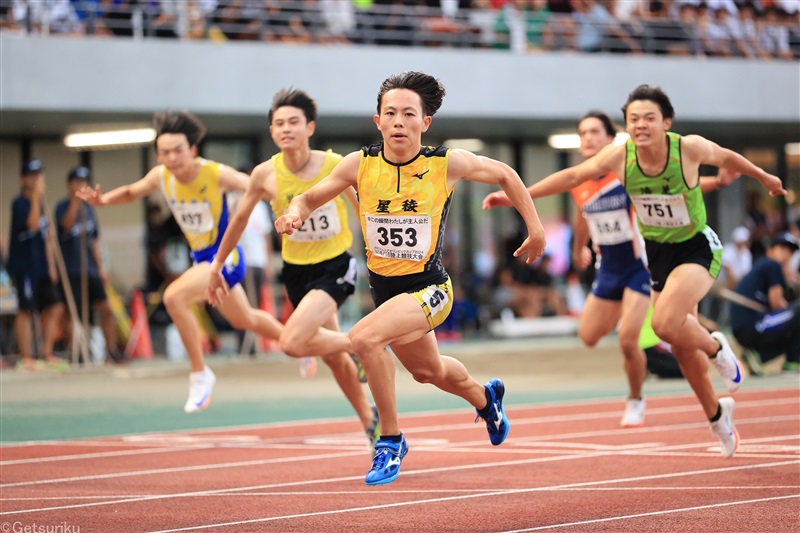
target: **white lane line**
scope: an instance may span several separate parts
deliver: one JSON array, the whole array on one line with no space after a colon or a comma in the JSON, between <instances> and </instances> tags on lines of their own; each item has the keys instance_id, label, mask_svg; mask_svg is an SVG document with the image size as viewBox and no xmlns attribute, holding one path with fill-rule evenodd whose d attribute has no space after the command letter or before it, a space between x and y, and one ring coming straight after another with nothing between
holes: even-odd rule
<instances>
[{"instance_id":1,"label":"white lane line","mask_svg":"<svg viewBox=\"0 0 800 533\"><path fill-rule=\"evenodd\" d=\"M603 491L610 492L667 491L693 491L706 492L726 490L734 491L769 490L800 490L800 485L759 485L757 486L677 486L600 487L551 488L555 492ZM209 494L198 494L191 497L220 498L218 497L236 498L290 496L303 496L316 497L321 496L360 495L368 498L372 496L371 491L359 490L339 490L337 491L263 491ZM72 500L92 500L108 498L123 498L140 497L145 498L155 496L166 498L173 496L168 494L157 495L149 494L118 494L116 495L98 495L31 497L20 497L0 498L0 501L10 502L17 501L49 501ZM395 490L382 488L379 494L427 494L436 493L447 494L501 492L509 489L500 487L484 487L469 489L399 489Z\"/></svg>"},{"instance_id":2,"label":"white lane line","mask_svg":"<svg viewBox=\"0 0 800 533\"><path fill-rule=\"evenodd\" d=\"M258 431L267 429L312 427L319 424L352 423L352 417L309 419L297 421L252 424L191 429L172 432L169 434L201 434L250 431ZM163 435L163 430L133 434L111 436L92 441L70 440L48 440L13 442L0 442L0 449L31 446L81 446L89 444L96 445L125 445L118 439L135 438L150 435L156 436ZM572 421L591 420L601 418L615 418L619 416L619 410L615 406L614 410L599 412L590 411L571 415L554 415L513 419L517 424L545 424L561 421ZM584 406L595 408L605 404L616 406L621 404L619 399L603 398L571 401L558 401L508 405L507 408L513 410L534 410L552 407L575 407ZM773 393L788 393L789 397L758 400L747 400L737 399L737 408L766 407L785 405L800 404L796 388L783 388L749 391L744 394ZM655 394L649 397L685 401L687 405L647 409L648 413L669 414L685 412L698 412L696 397L690 394L670 394L661 395ZM406 413L400 413L402 419L423 418L464 413L463 408ZM431 431L465 429L472 427L470 423L463 423L445 426L435 425L412 427L403 433ZM288 441L297 437L284 437L269 440L271 442Z\"/></svg>"},{"instance_id":3,"label":"white lane line","mask_svg":"<svg viewBox=\"0 0 800 533\"><path fill-rule=\"evenodd\" d=\"M582 487L589 487L598 485L624 483L648 480L681 477L695 475L704 475L741 470L760 468L769 468L791 464L798 464L800 461L783 462L759 465L749 465L684 472L602 480L553 486L506 490L439 498L435 498L369 506L271 517L211 524L204 524L181 528L153 531L148 533L175 533L173 532L216 528L303 518L391 508L476 498L537 492L567 488ZM784 496L783 498L796 496Z\"/></svg>"},{"instance_id":4,"label":"white lane line","mask_svg":"<svg viewBox=\"0 0 800 533\"><path fill-rule=\"evenodd\" d=\"M267 464L275 464L309 460L318 460L361 455L365 453L360 450L337 450L337 453L327 453L289 458L269 459L177 467L120 472L112 473L26 481L0 484L0 489L15 487L104 479L109 479L148 475L158 475L166 473L187 472L208 469L234 468ZM565 438L616 436L628 430L615 429L514 439L514 448L537 441L546 443L548 439L553 439L557 442ZM694 423L648 428L637 428L643 432L667 431L672 433L677 429L694 429L700 427L707 427L707 423ZM763 418L736 420L739 426L758 423L772 423L778 421L793 420L797 417L761 417ZM653 448L652 452L708 447L708 442L700 442ZM465 447L485 445L485 439L455 443L453 447ZM585 449L575 450L575 457L590 457L595 455L592 451ZM439 447L427 448L423 446L414 448L423 451L447 452ZM511 449L495 449L491 451L508 454L513 453ZM645 454L644 449L636 450L636 454ZM624 453L623 449L617 452Z\"/></svg>"},{"instance_id":5,"label":"white lane line","mask_svg":"<svg viewBox=\"0 0 800 533\"><path fill-rule=\"evenodd\" d=\"M502 533L518 533L547 530L552 529L602 523L606 522L631 519L675 513L687 512L715 508L758 503L796 498L800 498L800 494L788 495L728 502L681 508L677 508L652 512L610 517L599 519L557 524L521 529L506 531Z\"/></svg>"},{"instance_id":6,"label":"white lane line","mask_svg":"<svg viewBox=\"0 0 800 533\"><path fill-rule=\"evenodd\" d=\"M83 481L149 475L158 475L170 473L238 467L261 466L269 464L276 464L328 459L334 459L359 455L364 455L364 451L344 452L269 459L208 464L178 467L113 473L29 481L1 484L0 489L14 487Z\"/></svg>"}]
</instances>

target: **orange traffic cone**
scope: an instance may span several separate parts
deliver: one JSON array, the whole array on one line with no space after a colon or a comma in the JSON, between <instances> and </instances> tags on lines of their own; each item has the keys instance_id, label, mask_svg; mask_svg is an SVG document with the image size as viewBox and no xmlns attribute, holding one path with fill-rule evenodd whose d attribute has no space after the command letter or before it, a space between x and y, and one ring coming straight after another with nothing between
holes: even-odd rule
<instances>
[{"instance_id":1,"label":"orange traffic cone","mask_svg":"<svg viewBox=\"0 0 800 533\"><path fill-rule=\"evenodd\" d=\"M286 324L294 310L294 308L284 289L281 301L281 306L280 315L279 319L282 324Z\"/></svg>"},{"instance_id":2,"label":"orange traffic cone","mask_svg":"<svg viewBox=\"0 0 800 533\"><path fill-rule=\"evenodd\" d=\"M133 325L128 343L125 350L126 358L152 359L154 355L147 314L144 302L142 291L137 289L133 292L131 304L131 320Z\"/></svg>"},{"instance_id":3,"label":"orange traffic cone","mask_svg":"<svg viewBox=\"0 0 800 533\"><path fill-rule=\"evenodd\" d=\"M268 282L262 284L260 288L260 301L259 308L277 318L277 314L275 306L275 302L273 290L271 284ZM261 349L265 352L276 351L280 351L280 345L278 341L273 339L263 337L259 337Z\"/></svg>"}]
</instances>

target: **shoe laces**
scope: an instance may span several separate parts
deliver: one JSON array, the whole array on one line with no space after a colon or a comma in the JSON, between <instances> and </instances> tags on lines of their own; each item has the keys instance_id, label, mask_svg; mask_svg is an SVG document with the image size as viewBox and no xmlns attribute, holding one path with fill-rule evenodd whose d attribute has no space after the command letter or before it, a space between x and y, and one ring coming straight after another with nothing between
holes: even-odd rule
<instances>
[{"instance_id":1,"label":"shoe laces","mask_svg":"<svg viewBox=\"0 0 800 533\"><path fill-rule=\"evenodd\" d=\"M377 441L374 446L375 450L372 469L375 470L382 470L385 466L388 460L393 456L399 454L399 450L395 451L392 443Z\"/></svg>"},{"instance_id":2,"label":"shoe laces","mask_svg":"<svg viewBox=\"0 0 800 533\"><path fill-rule=\"evenodd\" d=\"M485 421L488 430L490 434L494 434L499 432L499 428L497 428L494 422L498 419L501 419L502 416L497 402L492 404L492 410L490 415L485 418L478 412L474 422L475 423L482 419Z\"/></svg>"}]
</instances>

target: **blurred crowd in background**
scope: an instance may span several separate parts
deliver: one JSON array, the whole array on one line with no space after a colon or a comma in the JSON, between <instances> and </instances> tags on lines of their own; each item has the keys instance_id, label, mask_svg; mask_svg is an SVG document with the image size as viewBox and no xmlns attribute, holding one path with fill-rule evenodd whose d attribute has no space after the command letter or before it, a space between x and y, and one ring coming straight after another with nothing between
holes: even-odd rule
<instances>
[{"instance_id":1,"label":"blurred crowd in background","mask_svg":"<svg viewBox=\"0 0 800 533\"><path fill-rule=\"evenodd\" d=\"M320 0L0 0L0 30L26 33L146 38L203 39L221 41L364 44L373 45L459 47L508 49L516 53L547 51L640 53L720 57L773 58L786 60L800 58L800 0Z\"/></svg>"}]
</instances>

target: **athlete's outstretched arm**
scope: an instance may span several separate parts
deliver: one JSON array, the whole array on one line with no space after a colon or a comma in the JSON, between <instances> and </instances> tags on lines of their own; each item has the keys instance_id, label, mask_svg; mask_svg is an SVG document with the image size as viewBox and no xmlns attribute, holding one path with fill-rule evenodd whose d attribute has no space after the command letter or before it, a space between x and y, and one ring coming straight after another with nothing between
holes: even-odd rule
<instances>
[{"instance_id":1,"label":"athlete's outstretched arm","mask_svg":"<svg viewBox=\"0 0 800 533\"><path fill-rule=\"evenodd\" d=\"M569 191L584 182L622 168L624 164L625 146L610 145L605 147L593 157L575 166L564 169L548 176L527 188L531 198L535 199ZM483 209L489 209L499 206L510 205L503 192L498 191L487 196L483 202Z\"/></svg>"},{"instance_id":2,"label":"athlete's outstretched arm","mask_svg":"<svg viewBox=\"0 0 800 533\"><path fill-rule=\"evenodd\" d=\"M716 176L701 176L700 181L701 193L706 194L721 189L729 185L741 176L741 173L732 171L724 168L719 168Z\"/></svg>"},{"instance_id":3,"label":"athlete's outstretched arm","mask_svg":"<svg viewBox=\"0 0 800 533\"><path fill-rule=\"evenodd\" d=\"M770 196L785 195L787 191L783 187L781 179L768 173L748 160L743 156L731 150L724 148L713 142L698 135L689 135L684 137L681 146L683 151L691 158L700 164L707 164L731 170L752 177L761 183L769 191Z\"/></svg>"},{"instance_id":4,"label":"athlete's outstretched arm","mask_svg":"<svg viewBox=\"0 0 800 533\"><path fill-rule=\"evenodd\" d=\"M448 186L453 186L458 179L462 179L496 185L500 185L525 222L528 232L528 236L522 244L514 253L515 258L527 252L527 263L532 262L543 253L546 244L544 229L539 218L532 200L517 172L507 164L490 158L476 155L468 151L456 149L450 152L448 167Z\"/></svg>"},{"instance_id":5,"label":"athlete's outstretched arm","mask_svg":"<svg viewBox=\"0 0 800 533\"><path fill-rule=\"evenodd\" d=\"M277 218L275 222L276 229L279 233L292 234L294 230L299 229L303 223L314 210L328 202L348 188L357 186L357 177L361 154L360 152L353 152L344 157L334 168L331 173L304 193L293 198L285 214Z\"/></svg>"},{"instance_id":6,"label":"athlete's outstretched arm","mask_svg":"<svg viewBox=\"0 0 800 533\"><path fill-rule=\"evenodd\" d=\"M219 181L222 191L235 191L242 192L246 191L250 181L248 175L232 168L226 165L221 165L220 168Z\"/></svg>"},{"instance_id":7,"label":"athlete's outstretched arm","mask_svg":"<svg viewBox=\"0 0 800 533\"><path fill-rule=\"evenodd\" d=\"M121 205L133 202L155 191L159 186L159 178L161 174L160 165L150 170L144 177L134 183L121 186L106 193L102 193L99 183L93 188L87 184L75 194L84 201L95 207L111 205Z\"/></svg>"},{"instance_id":8,"label":"athlete's outstretched arm","mask_svg":"<svg viewBox=\"0 0 800 533\"><path fill-rule=\"evenodd\" d=\"M230 221L221 241L215 258L211 265L210 277L206 292L206 296L212 307L220 304L222 295L228 295L229 289L221 273L225 262L238 243L248 223L250 217L257 203L263 199L272 199L267 193L267 182L274 172L271 162L265 162L255 168L250 179L242 180L239 172L233 171L236 175L229 175L230 184L235 187L245 185L246 189L237 209ZM222 173L219 180L222 184Z\"/></svg>"}]
</instances>

